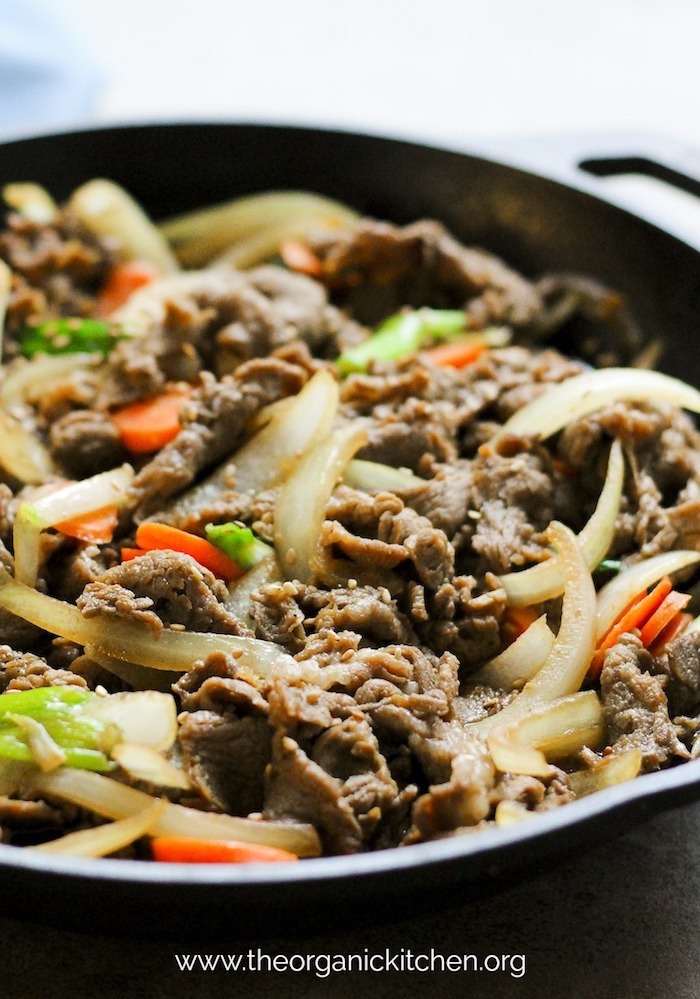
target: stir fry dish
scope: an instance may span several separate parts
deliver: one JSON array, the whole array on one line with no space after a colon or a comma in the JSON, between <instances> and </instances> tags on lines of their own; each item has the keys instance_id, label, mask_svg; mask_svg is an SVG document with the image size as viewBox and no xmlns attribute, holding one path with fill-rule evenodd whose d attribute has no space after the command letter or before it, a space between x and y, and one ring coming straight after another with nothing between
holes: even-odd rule
<instances>
[{"instance_id":1,"label":"stir fry dish","mask_svg":"<svg viewBox=\"0 0 700 999\"><path fill-rule=\"evenodd\" d=\"M6 185L0 260L3 365L0 380L0 827L5 845L63 855L193 863L280 862L404 846L519 822L648 772L691 762L700 750L700 629L694 586L700 570L700 391L654 370L656 344L646 344L621 296L586 277L552 273L529 279L483 249L464 246L436 220L401 225L358 216L349 207L306 192L266 192L154 223L126 190L100 178L81 185L61 206L32 182Z\"/></svg>"}]
</instances>

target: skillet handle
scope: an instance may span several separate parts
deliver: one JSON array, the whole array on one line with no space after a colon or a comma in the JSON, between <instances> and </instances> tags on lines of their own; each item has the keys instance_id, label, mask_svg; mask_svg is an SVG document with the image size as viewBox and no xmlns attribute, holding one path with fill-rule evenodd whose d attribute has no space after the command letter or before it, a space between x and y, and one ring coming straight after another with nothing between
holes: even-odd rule
<instances>
[{"instance_id":1,"label":"skillet handle","mask_svg":"<svg viewBox=\"0 0 700 999\"><path fill-rule=\"evenodd\" d=\"M518 139L489 143L485 153L506 158L510 163L577 187L635 213L700 250L700 151L672 139L648 134L617 134L576 134L536 139Z\"/></svg>"}]
</instances>

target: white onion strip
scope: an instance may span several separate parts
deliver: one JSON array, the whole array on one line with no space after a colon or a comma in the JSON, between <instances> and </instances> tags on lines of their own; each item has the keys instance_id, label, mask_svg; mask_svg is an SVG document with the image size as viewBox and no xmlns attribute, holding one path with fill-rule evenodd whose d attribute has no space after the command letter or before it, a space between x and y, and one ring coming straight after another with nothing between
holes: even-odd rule
<instances>
[{"instance_id":1,"label":"white onion strip","mask_svg":"<svg viewBox=\"0 0 700 999\"><path fill-rule=\"evenodd\" d=\"M94 353L79 352L62 355L54 355L38 354L30 360L19 359L6 369L0 385L0 405L8 407L26 402L33 403L39 401L47 390L47 385L54 387L69 377L75 372L95 365L101 361L101 355Z\"/></svg>"},{"instance_id":2,"label":"white onion strip","mask_svg":"<svg viewBox=\"0 0 700 999\"><path fill-rule=\"evenodd\" d=\"M174 246L176 254L186 267L201 267L233 244L284 226L307 226L311 223L321 228L346 229L352 226L357 218L357 214L343 204L322 196L302 191L273 191L241 198L180 215L160 223L158 227L162 236Z\"/></svg>"},{"instance_id":3,"label":"white onion strip","mask_svg":"<svg viewBox=\"0 0 700 999\"><path fill-rule=\"evenodd\" d=\"M0 588L0 606L40 628L95 650L98 656L102 652L108 656L141 666L163 670L183 672L191 668L195 661L204 659L214 652L223 652L233 655L242 669L246 669L252 678L265 676L274 667L294 666L294 660L273 643L250 638L219 634L167 630L155 635L146 627L107 616L85 617L78 608L12 580L5 570L0 570L0 579L6 580Z\"/></svg>"},{"instance_id":4,"label":"white onion strip","mask_svg":"<svg viewBox=\"0 0 700 999\"><path fill-rule=\"evenodd\" d=\"M122 502L134 476L133 468L126 464L120 467L62 487L35 501L22 503L19 508L14 525L15 580L28 586L35 586L40 571L40 536L42 531L59 523Z\"/></svg>"},{"instance_id":5,"label":"white onion strip","mask_svg":"<svg viewBox=\"0 0 700 999\"><path fill-rule=\"evenodd\" d=\"M638 748L634 747L619 753L615 753L600 760L590 769L578 771L569 774L570 785L576 796L581 797L632 779L639 774L642 764L642 751Z\"/></svg>"},{"instance_id":6,"label":"white onion strip","mask_svg":"<svg viewBox=\"0 0 700 999\"><path fill-rule=\"evenodd\" d=\"M158 787L164 787L185 790L192 786L186 773L156 750L149 746L125 742L117 744L111 751L111 758L127 773L134 779L147 782Z\"/></svg>"},{"instance_id":7,"label":"white onion strip","mask_svg":"<svg viewBox=\"0 0 700 999\"><path fill-rule=\"evenodd\" d=\"M141 207L126 190L108 179L96 178L85 183L74 191L69 202L70 208L86 227L98 237L111 237L119 241L120 249L124 258L148 261L164 274L172 273L179 270L179 265L166 241Z\"/></svg>"},{"instance_id":8,"label":"white onion strip","mask_svg":"<svg viewBox=\"0 0 700 999\"><path fill-rule=\"evenodd\" d=\"M602 587L597 596L597 604L595 628L596 644L600 641L614 623L630 604L632 600L663 577L700 562L700 552L689 550L672 550L655 556L622 569L620 573Z\"/></svg>"},{"instance_id":9,"label":"white onion strip","mask_svg":"<svg viewBox=\"0 0 700 999\"><path fill-rule=\"evenodd\" d=\"M543 707L531 711L511 724L494 728L487 738L488 747L495 765L500 771L543 777L552 772L547 758L563 758L584 747L597 744L603 736L604 728L602 707L595 691L589 690L562 697Z\"/></svg>"},{"instance_id":10,"label":"white onion strip","mask_svg":"<svg viewBox=\"0 0 700 999\"><path fill-rule=\"evenodd\" d=\"M149 830L152 836L188 836L208 840L235 840L279 847L301 856L319 856L320 844L316 830L310 825L281 822L256 820L209 812L167 802ZM146 793L99 774L72 768L64 768L49 775L36 774L28 783L29 788L73 803L107 818L120 819L140 813L156 800Z\"/></svg>"},{"instance_id":11,"label":"white onion strip","mask_svg":"<svg viewBox=\"0 0 700 999\"><path fill-rule=\"evenodd\" d=\"M589 569L594 569L606 555L613 540L617 515L619 511L624 479L624 460L620 442L616 439L611 446L606 477L595 511L577 537ZM551 599L563 593L563 578L557 555L552 555L548 560L521 571L504 574L499 579L506 592L509 604L513 606L525 606Z\"/></svg>"},{"instance_id":12,"label":"white onion strip","mask_svg":"<svg viewBox=\"0 0 700 999\"><path fill-rule=\"evenodd\" d=\"M548 532L551 543L558 549L565 584L560 627L550 653L541 668L516 697L500 711L469 726L476 733L485 737L497 726L514 723L531 711L555 700L578 691L590 665L594 649L596 595L591 575L575 535L563 524L555 521L550 524Z\"/></svg>"},{"instance_id":13,"label":"white onion strip","mask_svg":"<svg viewBox=\"0 0 700 999\"><path fill-rule=\"evenodd\" d=\"M303 582L309 580L320 567L320 535L326 507L336 483L341 476L349 460L366 442L367 437L365 429L354 422L336 431L304 456L284 485L275 507L275 546L279 562L286 576Z\"/></svg>"},{"instance_id":14,"label":"white onion strip","mask_svg":"<svg viewBox=\"0 0 700 999\"><path fill-rule=\"evenodd\" d=\"M353 459L347 465L343 474L343 481L351 487L368 492L390 491L396 493L406 492L426 485L426 480L419 477L406 468L399 468L376 462L358 459Z\"/></svg>"},{"instance_id":15,"label":"white onion strip","mask_svg":"<svg viewBox=\"0 0 700 999\"><path fill-rule=\"evenodd\" d=\"M298 458L329 433L338 407L339 393L338 382L328 370L319 370L306 384L288 407L274 413L269 422L234 455L229 465L238 491L258 492L270 487L285 477Z\"/></svg>"},{"instance_id":16,"label":"white onion strip","mask_svg":"<svg viewBox=\"0 0 700 999\"><path fill-rule=\"evenodd\" d=\"M56 474L56 468L49 451L32 430L4 409L0 409L0 466L12 476L22 482L34 485L43 483Z\"/></svg>"},{"instance_id":17,"label":"white onion strip","mask_svg":"<svg viewBox=\"0 0 700 999\"><path fill-rule=\"evenodd\" d=\"M165 751L171 748L177 736L177 711L174 696L154 690L138 691L118 692L105 697L97 697L83 707L83 713L104 722L110 722L120 730L120 742L145 746L158 751Z\"/></svg>"},{"instance_id":18,"label":"white onion strip","mask_svg":"<svg viewBox=\"0 0 700 999\"><path fill-rule=\"evenodd\" d=\"M680 380L655 371L627 368L606 368L578 375L552 386L534 400L517 411L497 432L488 443L492 445L508 434L539 436L540 440L548 438L570 423L588 415L596 410L620 401L644 401L652 404L669 403L700 414L700 391Z\"/></svg>"},{"instance_id":19,"label":"white onion strip","mask_svg":"<svg viewBox=\"0 0 700 999\"><path fill-rule=\"evenodd\" d=\"M67 834L57 839L29 848L33 851L47 854L88 858L104 857L119 851L150 832L166 807L166 800L155 800L141 810L126 818Z\"/></svg>"},{"instance_id":20,"label":"white onion strip","mask_svg":"<svg viewBox=\"0 0 700 999\"><path fill-rule=\"evenodd\" d=\"M488 662L468 678L469 684L481 684L505 690L515 689L534 677L546 660L550 653L555 640L554 636L547 623L545 614L535 621L510 645L501 653Z\"/></svg>"}]
</instances>

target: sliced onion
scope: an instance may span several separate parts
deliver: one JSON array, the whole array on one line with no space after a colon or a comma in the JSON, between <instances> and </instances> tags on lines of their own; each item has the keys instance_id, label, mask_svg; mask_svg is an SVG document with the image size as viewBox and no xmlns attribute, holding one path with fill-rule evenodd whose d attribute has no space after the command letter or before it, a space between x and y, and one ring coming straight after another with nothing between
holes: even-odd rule
<instances>
[{"instance_id":1,"label":"sliced onion","mask_svg":"<svg viewBox=\"0 0 700 999\"><path fill-rule=\"evenodd\" d=\"M302 857L320 855L320 843L317 833L311 825L249 819L209 812L167 802L149 830L153 836L188 836L203 839L237 840L273 846L288 850ZM63 768L51 774L37 774L27 782L29 788L70 802L107 818L120 819L140 813L154 802L154 798L146 793L95 773L69 768Z\"/></svg>"},{"instance_id":2,"label":"sliced onion","mask_svg":"<svg viewBox=\"0 0 700 999\"><path fill-rule=\"evenodd\" d=\"M498 803L494 815L495 824L502 827L512 825L531 817L533 813L524 805L521 802L505 799Z\"/></svg>"},{"instance_id":3,"label":"sliced onion","mask_svg":"<svg viewBox=\"0 0 700 999\"><path fill-rule=\"evenodd\" d=\"M200 267L235 243L283 226L313 226L334 229L348 229L357 219L357 214L343 204L313 193L292 191L280 191L253 195L178 216L160 223L159 230L163 237L173 245L180 260L186 267Z\"/></svg>"},{"instance_id":4,"label":"sliced onion","mask_svg":"<svg viewBox=\"0 0 700 999\"><path fill-rule=\"evenodd\" d=\"M700 552L689 550L674 550L665 552L625 568L615 577L603 586L598 594L595 628L596 645L635 597L665 576L669 575L700 562Z\"/></svg>"},{"instance_id":5,"label":"sliced onion","mask_svg":"<svg viewBox=\"0 0 700 999\"><path fill-rule=\"evenodd\" d=\"M21 618L49 632L106 655L130 663L151 668L181 672L190 669L194 662L205 659L215 651L233 654L242 669L247 670L252 679L266 676L272 667L293 664L294 660L275 644L251 638L210 633L164 630L159 634L153 634L148 628L108 616L85 617L78 608L12 580L4 569L0 569L0 606Z\"/></svg>"},{"instance_id":6,"label":"sliced onion","mask_svg":"<svg viewBox=\"0 0 700 999\"><path fill-rule=\"evenodd\" d=\"M624 461L620 442L616 439L611 446L606 479L595 510L591 517L577 537L589 569L594 569L606 555L614 538L616 518L619 512L624 479ZM499 579L506 592L509 604L513 606L524 606L545 601L561 595L563 591L563 577L556 554L543 562L524 570L501 575Z\"/></svg>"},{"instance_id":7,"label":"sliced onion","mask_svg":"<svg viewBox=\"0 0 700 999\"><path fill-rule=\"evenodd\" d=\"M493 729L487 737L487 744L495 765L500 771L544 777L552 772L547 758L555 759L566 757L586 746L596 745L603 737L604 727L602 707L595 691L589 690L561 698L543 707L531 711L511 724Z\"/></svg>"},{"instance_id":8,"label":"sliced onion","mask_svg":"<svg viewBox=\"0 0 700 999\"><path fill-rule=\"evenodd\" d=\"M638 747L630 749L604 757L591 768L569 774L570 785L576 796L581 797L632 779L639 775L642 763L642 752Z\"/></svg>"},{"instance_id":9,"label":"sliced onion","mask_svg":"<svg viewBox=\"0 0 700 999\"><path fill-rule=\"evenodd\" d=\"M150 832L165 809L166 800L154 800L152 804L148 804L142 810L127 818L71 833L57 839L29 848L34 851L43 853L66 856L77 856L87 858L96 858L110 855L124 848Z\"/></svg>"},{"instance_id":10,"label":"sliced onion","mask_svg":"<svg viewBox=\"0 0 700 999\"><path fill-rule=\"evenodd\" d=\"M341 476L349 460L366 442L367 437L365 429L353 423L336 431L305 455L284 485L275 507L275 546L281 567L287 577L308 581L319 568L320 548L320 535L326 507L336 483Z\"/></svg>"},{"instance_id":11,"label":"sliced onion","mask_svg":"<svg viewBox=\"0 0 700 999\"><path fill-rule=\"evenodd\" d=\"M533 678L543 665L550 653L555 640L545 615L543 615L518 636L516 640L501 653L488 662L468 678L469 685L478 684L506 690L512 690L522 686L525 682Z\"/></svg>"},{"instance_id":12,"label":"sliced onion","mask_svg":"<svg viewBox=\"0 0 700 999\"><path fill-rule=\"evenodd\" d=\"M43 772L49 772L63 765L66 761L66 754L51 736L45 726L30 716L12 713L8 713L4 716L19 727L25 735L28 749L33 759Z\"/></svg>"},{"instance_id":13,"label":"sliced onion","mask_svg":"<svg viewBox=\"0 0 700 999\"><path fill-rule=\"evenodd\" d=\"M550 524L548 532L551 543L558 549L565 587L563 596L560 627L549 655L541 668L514 699L500 711L469 726L484 738L497 726L514 723L531 711L578 690L589 668L594 649L596 595L591 575L575 535L563 524L555 521Z\"/></svg>"},{"instance_id":14,"label":"sliced onion","mask_svg":"<svg viewBox=\"0 0 700 999\"><path fill-rule=\"evenodd\" d=\"M29 182L18 182L5 185L2 190L2 197L8 207L18 212L25 217L41 225L49 224L57 214L58 207L55 201L45 188L38 184Z\"/></svg>"},{"instance_id":15,"label":"sliced onion","mask_svg":"<svg viewBox=\"0 0 700 999\"><path fill-rule=\"evenodd\" d=\"M12 273L10 269L4 261L0 260L0 353L1 355L2 342L6 313L10 298L12 282Z\"/></svg>"},{"instance_id":16,"label":"sliced onion","mask_svg":"<svg viewBox=\"0 0 700 999\"><path fill-rule=\"evenodd\" d=\"M111 753L112 759L126 772L133 778L137 780L145 781L156 786L187 790L191 785L188 776L181 768L176 766L155 749L146 745L123 742L114 747Z\"/></svg>"},{"instance_id":17,"label":"sliced onion","mask_svg":"<svg viewBox=\"0 0 700 999\"><path fill-rule=\"evenodd\" d=\"M288 407L274 414L268 424L234 455L228 468L232 467L237 490L256 493L266 489L285 477L298 459L302 455L329 433L337 411L339 395L338 382L328 370L319 370L306 384Z\"/></svg>"},{"instance_id":18,"label":"sliced onion","mask_svg":"<svg viewBox=\"0 0 700 999\"><path fill-rule=\"evenodd\" d=\"M100 354L80 353L55 355L38 354L30 360L19 359L7 368L0 384L0 405L8 407L27 402L38 402L47 390L47 385L55 386L78 370L84 369L101 360Z\"/></svg>"},{"instance_id":19,"label":"sliced onion","mask_svg":"<svg viewBox=\"0 0 700 999\"><path fill-rule=\"evenodd\" d=\"M0 465L7 473L22 482L34 485L43 483L56 474L56 468L49 451L32 430L5 410L0 409Z\"/></svg>"},{"instance_id":20,"label":"sliced onion","mask_svg":"<svg viewBox=\"0 0 700 999\"><path fill-rule=\"evenodd\" d=\"M84 713L105 722L111 722L120 729L122 743L143 745L157 751L164 751L171 748L177 735L177 711L174 696L153 690L144 691L120 692L106 696L94 698L84 709Z\"/></svg>"},{"instance_id":21,"label":"sliced onion","mask_svg":"<svg viewBox=\"0 0 700 999\"><path fill-rule=\"evenodd\" d=\"M700 414L700 392L683 381L654 371L630 368L609 368L587 372L568 379L549 388L541 395L517 411L488 442L491 446L508 434L535 436L545 440L570 423L606 406L622 401L641 401L657 404L669 403Z\"/></svg>"},{"instance_id":22,"label":"sliced onion","mask_svg":"<svg viewBox=\"0 0 700 999\"><path fill-rule=\"evenodd\" d=\"M29 586L36 586L40 565L40 535L43 530L63 521L86 514L123 501L134 474L133 468L127 464L120 467L59 488L32 502L25 502L20 505L14 525L15 580Z\"/></svg>"},{"instance_id":23,"label":"sliced onion","mask_svg":"<svg viewBox=\"0 0 700 999\"><path fill-rule=\"evenodd\" d=\"M172 671L165 669L154 669L109 656L101 650L86 643L85 648L86 657L100 667L117 677L136 691L147 690L154 690L163 693L170 693L172 686L181 676L181 671Z\"/></svg>"},{"instance_id":24,"label":"sliced onion","mask_svg":"<svg viewBox=\"0 0 700 999\"><path fill-rule=\"evenodd\" d=\"M87 182L73 192L69 202L70 209L90 231L99 237L112 237L119 241L121 252L125 258L148 261L165 275L179 270L179 266L167 243L141 207L123 188L109 180L97 178Z\"/></svg>"},{"instance_id":25,"label":"sliced onion","mask_svg":"<svg viewBox=\"0 0 700 999\"><path fill-rule=\"evenodd\" d=\"M343 481L350 486L368 492L387 491L397 493L407 492L418 487L425 486L426 480L415 475L407 468L396 468L385 464L353 458L347 465L343 474Z\"/></svg>"}]
</instances>

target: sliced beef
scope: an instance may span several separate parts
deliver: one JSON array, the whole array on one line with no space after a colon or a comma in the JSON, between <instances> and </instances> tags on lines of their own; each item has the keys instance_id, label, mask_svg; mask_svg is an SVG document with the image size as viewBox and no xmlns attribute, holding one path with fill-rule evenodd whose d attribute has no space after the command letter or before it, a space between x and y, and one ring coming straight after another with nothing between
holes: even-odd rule
<instances>
[{"instance_id":1,"label":"sliced beef","mask_svg":"<svg viewBox=\"0 0 700 999\"><path fill-rule=\"evenodd\" d=\"M150 552L107 570L97 582L89 583L77 603L85 616L110 615L146 626L158 634L164 625L179 625L193 631L233 634L241 634L245 629L223 604L228 593L225 584L189 556L171 551L160 550Z\"/></svg>"},{"instance_id":2,"label":"sliced beef","mask_svg":"<svg viewBox=\"0 0 700 999\"><path fill-rule=\"evenodd\" d=\"M90 409L78 409L69 412L51 424L49 438L51 454L67 475L79 479L113 468L126 460L128 455L121 442L120 436L116 426L107 413Z\"/></svg>"},{"instance_id":3,"label":"sliced beef","mask_svg":"<svg viewBox=\"0 0 700 999\"><path fill-rule=\"evenodd\" d=\"M218 381L209 375L203 377L201 387L183 408L182 415L183 428L175 439L164 447L135 477L129 493L129 504L137 520L142 519L192 484L197 476L233 453L242 442L248 421L264 406L277 399L298 393L306 378L305 371L274 358L250 362L239 369L235 375Z\"/></svg>"},{"instance_id":4,"label":"sliced beef","mask_svg":"<svg viewBox=\"0 0 700 999\"><path fill-rule=\"evenodd\" d=\"M697 713L700 706L700 631L694 630L683 634L669 642L664 651L664 656L668 680L668 684L665 691L668 699L671 716L691 714Z\"/></svg>"},{"instance_id":5,"label":"sliced beef","mask_svg":"<svg viewBox=\"0 0 700 999\"><path fill-rule=\"evenodd\" d=\"M13 270L13 283L7 311L5 349L7 355L13 355L17 348L13 337L29 324L61 316L87 316L93 312L96 296L114 261L114 247L90 234L68 209L64 209L48 224L38 223L15 212L8 215L5 229L0 234L0 256Z\"/></svg>"},{"instance_id":6,"label":"sliced beef","mask_svg":"<svg viewBox=\"0 0 700 999\"><path fill-rule=\"evenodd\" d=\"M84 678L71 670L53 668L42 658L29 652L19 653L8 645L1 645L0 650L0 692L31 689L37 687L72 685L84 688L88 685Z\"/></svg>"},{"instance_id":7,"label":"sliced beef","mask_svg":"<svg viewBox=\"0 0 700 999\"><path fill-rule=\"evenodd\" d=\"M320 238L312 245L321 262L321 279L329 288L335 300L350 307L362 322L374 323L407 305L456 308L465 307L474 326L505 322L520 326L531 323L541 309L539 294L533 286L496 257L482 250L464 247L436 222L422 221L403 227L371 220L362 220L351 232Z\"/></svg>"},{"instance_id":8,"label":"sliced beef","mask_svg":"<svg viewBox=\"0 0 700 999\"><path fill-rule=\"evenodd\" d=\"M675 759L687 759L689 754L681 742L669 717L668 706L662 678L649 672L653 659L635 635L626 635L607 652L600 680L604 716L607 727L609 744L618 752L637 747L642 752L642 766L644 771L656 770Z\"/></svg>"}]
</instances>

